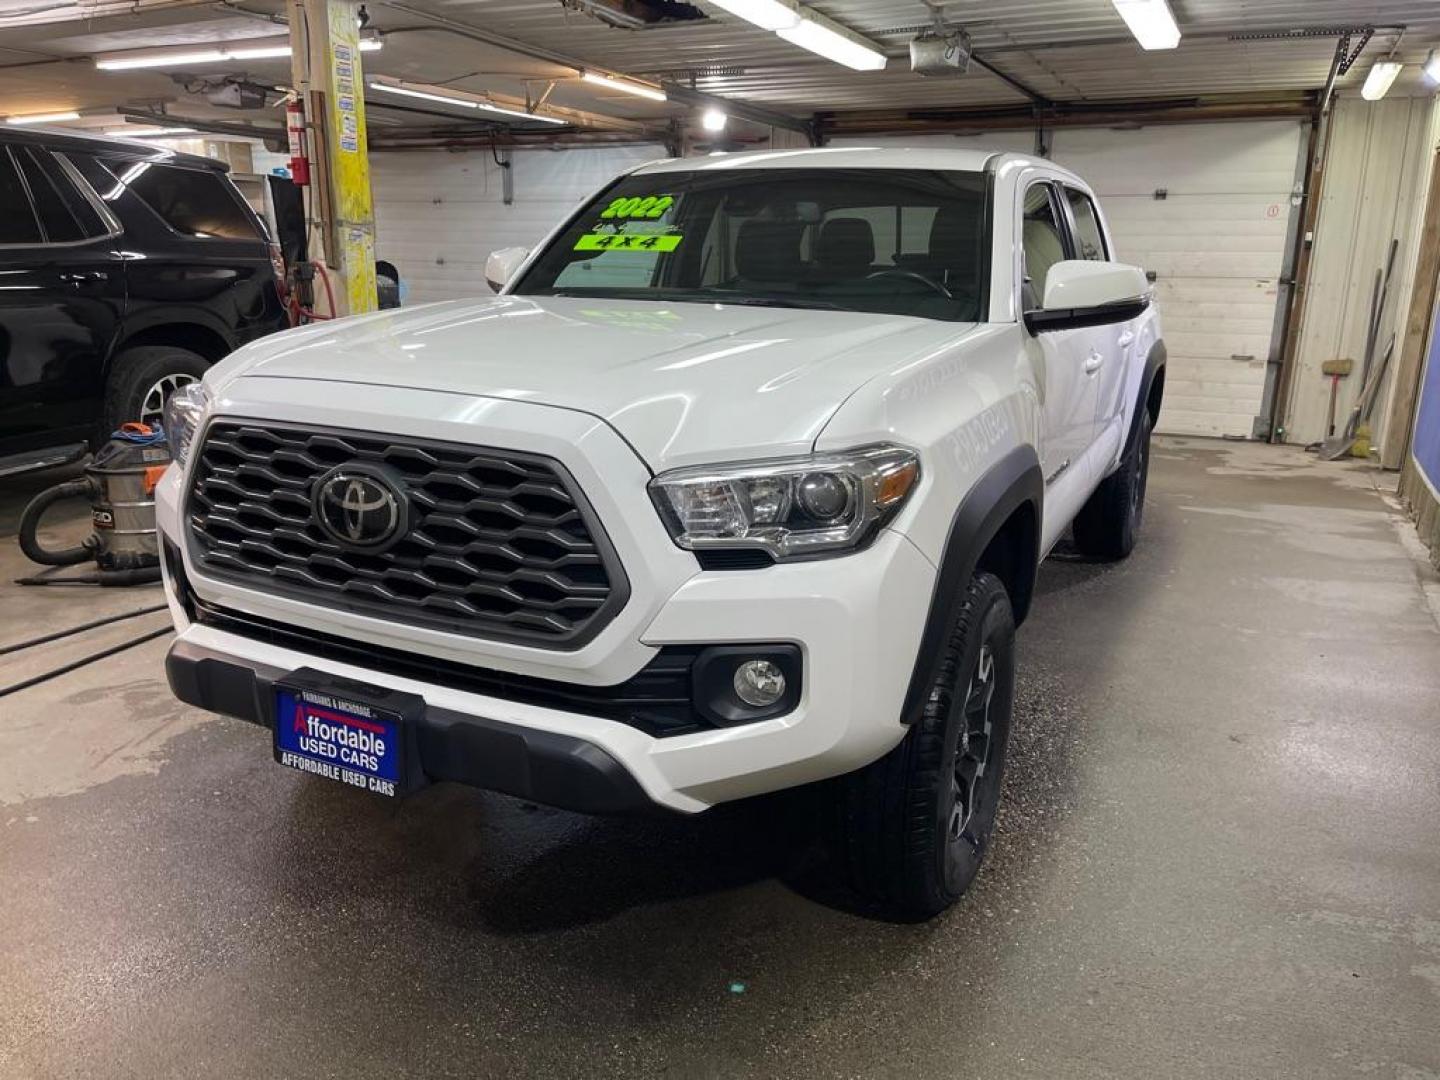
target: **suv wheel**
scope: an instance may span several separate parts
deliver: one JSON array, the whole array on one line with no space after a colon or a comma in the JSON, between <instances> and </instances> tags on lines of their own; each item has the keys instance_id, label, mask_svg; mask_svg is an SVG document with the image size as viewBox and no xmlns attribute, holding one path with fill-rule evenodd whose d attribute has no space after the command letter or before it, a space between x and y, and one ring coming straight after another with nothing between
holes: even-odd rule
<instances>
[{"instance_id":1,"label":"suv wheel","mask_svg":"<svg viewBox=\"0 0 1440 1080\"><path fill-rule=\"evenodd\" d=\"M911 922L931 918L949 907L971 886L988 849L997 814L1012 713L1015 675L1014 622L1010 601L999 578L982 571L972 577L937 662L920 719L897 748L876 763L839 781L836 848L853 887L887 917Z\"/></svg>"},{"instance_id":2,"label":"suv wheel","mask_svg":"<svg viewBox=\"0 0 1440 1080\"><path fill-rule=\"evenodd\" d=\"M177 388L199 380L211 364L206 359L188 350L170 346L141 346L125 350L116 357L106 388L105 405L97 445L101 444L123 423L137 420L152 424L162 419L164 405Z\"/></svg>"},{"instance_id":3,"label":"suv wheel","mask_svg":"<svg viewBox=\"0 0 1440 1080\"><path fill-rule=\"evenodd\" d=\"M1135 443L1117 469L1101 483L1073 521L1072 530L1076 548L1084 555L1096 558L1119 559L1128 556L1134 548L1142 518L1147 482L1152 421L1147 410L1142 413Z\"/></svg>"}]
</instances>

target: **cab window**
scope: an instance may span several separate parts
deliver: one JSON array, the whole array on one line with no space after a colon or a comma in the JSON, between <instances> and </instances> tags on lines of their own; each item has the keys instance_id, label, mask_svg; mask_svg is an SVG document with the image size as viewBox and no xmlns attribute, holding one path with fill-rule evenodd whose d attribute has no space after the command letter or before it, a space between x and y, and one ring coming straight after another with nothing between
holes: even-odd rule
<instances>
[{"instance_id":1,"label":"cab window","mask_svg":"<svg viewBox=\"0 0 1440 1080\"><path fill-rule=\"evenodd\" d=\"M1077 249L1076 258L1094 261L1109 261L1108 248L1094 203L1088 195L1077 189L1066 187L1065 192L1074 224L1074 237Z\"/></svg>"},{"instance_id":2,"label":"cab window","mask_svg":"<svg viewBox=\"0 0 1440 1080\"><path fill-rule=\"evenodd\" d=\"M1026 311L1038 308L1043 300L1046 281L1050 268L1067 257L1065 235L1051 185L1047 183L1037 183L1028 187L1023 204L1022 241L1024 264L1023 304Z\"/></svg>"}]
</instances>

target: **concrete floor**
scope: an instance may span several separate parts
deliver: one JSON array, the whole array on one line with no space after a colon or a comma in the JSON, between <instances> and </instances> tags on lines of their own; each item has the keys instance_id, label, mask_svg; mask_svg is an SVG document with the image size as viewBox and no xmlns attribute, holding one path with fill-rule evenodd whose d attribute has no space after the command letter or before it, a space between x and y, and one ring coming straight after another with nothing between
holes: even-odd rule
<instances>
[{"instance_id":1,"label":"concrete floor","mask_svg":"<svg viewBox=\"0 0 1440 1080\"><path fill-rule=\"evenodd\" d=\"M0 1077L27 1077L895 1077L1367 1077L1415 1080L1440 1076L1440 632L1398 518L1360 464L1321 465L1291 449L1166 438L1157 442L1143 543L1128 563L1105 566L1058 557L1046 565L1034 615L1023 631L1020 709L998 841L976 887L954 912L928 926L884 926L853 914L814 865L803 798L765 800L691 821L598 821L444 785L397 806L273 766L264 731L178 707L160 681L161 639L0 702ZM7 583L21 567L8 541L0 555L0 644L154 601L153 592L21 590ZM0 658L0 687L163 621L152 615L78 641Z\"/></svg>"}]
</instances>

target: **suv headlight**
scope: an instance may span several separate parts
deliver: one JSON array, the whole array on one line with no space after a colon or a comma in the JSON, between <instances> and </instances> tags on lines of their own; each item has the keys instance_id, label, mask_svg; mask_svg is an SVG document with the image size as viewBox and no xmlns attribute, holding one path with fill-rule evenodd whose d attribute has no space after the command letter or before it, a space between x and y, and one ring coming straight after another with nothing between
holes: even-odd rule
<instances>
[{"instance_id":1,"label":"suv headlight","mask_svg":"<svg viewBox=\"0 0 1440 1080\"><path fill-rule=\"evenodd\" d=\"M898 512L920 477L918 454L902 447L881 445L848 452L724 466L679 469L659 475L649 484L651 495L676 543L686 549L745 548L765 550L778 560L843 554L867 546L881 527Z\"/></svg>"},{"instance_id":2,"label":"suv headlight","mask_svg":"<svg viewBox=\"0 0 1440 1080\"><path fill-rule=\"evenodd\" d=\"M210 398L202 383L194 382L176 389L166 403L164 411L164 428L173 461L183 467L187 461L195 436L210 405Z\"/></svg>"}]
</instances>

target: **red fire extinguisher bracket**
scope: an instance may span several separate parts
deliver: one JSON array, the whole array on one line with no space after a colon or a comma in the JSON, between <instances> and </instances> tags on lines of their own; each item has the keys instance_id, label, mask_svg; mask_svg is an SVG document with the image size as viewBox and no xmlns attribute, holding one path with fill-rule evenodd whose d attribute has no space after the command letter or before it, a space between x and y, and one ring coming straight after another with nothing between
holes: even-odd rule
<instances>
[{"instance_id":1,"label":"red fire extinguisher bracket","mask_svg":"<svg viewBox=\"0 0 1440 1080\"><path fill-rule=\"evenodd\" d=\"M310 184L310 168L306 148L305 116L302 104L298 98L293 98L286 104L286 121L290 158L290 167L292 182L301 187Z\"/></svg>"}]
</instances>

